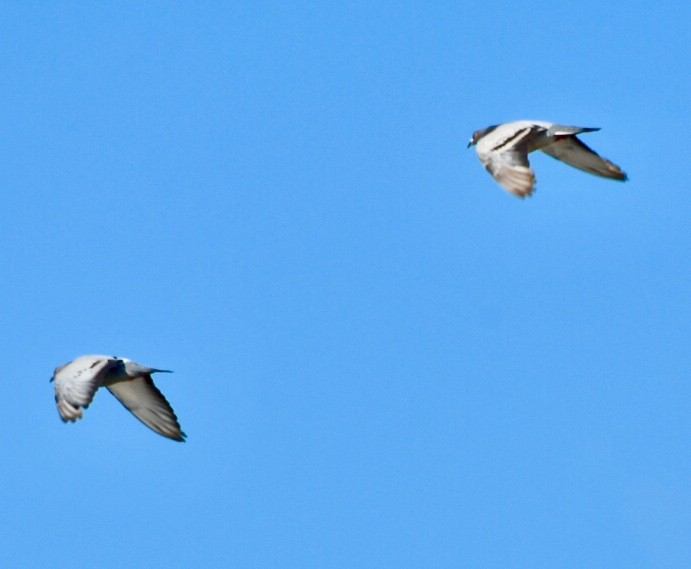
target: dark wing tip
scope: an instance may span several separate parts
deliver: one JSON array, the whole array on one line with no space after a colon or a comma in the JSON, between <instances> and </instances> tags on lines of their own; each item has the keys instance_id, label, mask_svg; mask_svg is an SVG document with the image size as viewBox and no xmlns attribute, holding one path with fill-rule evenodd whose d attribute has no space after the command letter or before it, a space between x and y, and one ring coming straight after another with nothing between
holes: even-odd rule
<instances>
[{"instance_id":1,"label":"dark wing tip","mask_svg":"<svg viewBox=\"0 0 691 569\"><path fill-rule=\"evenodd\" d=\"M186 433L180 430L176 433L172 434L164 433L158 433L165 437L177 442L183 442L181 443L187 442L186 439L187 437Z\"/></svg>"},{"instance_id":2,"label":"dark wing tip","mask_svg":"<svg viewBox=\"0 0 691 569\"><path fill-rule=\"evenodd\" d=\"M628 176L620 167L608 160L603 159L609 171L609 178L612 179L623 182L628 181Z\"/></svg>"}]
</instances>

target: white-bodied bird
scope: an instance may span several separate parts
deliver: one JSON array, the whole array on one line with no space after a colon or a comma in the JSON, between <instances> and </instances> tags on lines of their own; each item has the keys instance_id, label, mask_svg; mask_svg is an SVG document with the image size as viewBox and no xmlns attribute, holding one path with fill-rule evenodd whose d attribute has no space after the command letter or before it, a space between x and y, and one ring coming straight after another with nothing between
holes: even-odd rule
<instances>
[{"instance_id":1,"label":"white-bodied bird","mask_svg":"<svg viewBox=\"0 0 691 569\"><path fill-rule=\"evenodd\" d=\"M87 408L99 387L105 387L138 419L153 430L163 436L183 443L186 436L182 431L177 418L171 406L152 381L151 374L157 372L169 372L169 370L157 369L141 365L128 359L99 355L84 355L56 368L51 379L55 385L55 399L60 416L64 422L73 422L82 417L82 408Z\"/></svg>"},{"instance_id":2,"label":"white-bodied bird","mask_svg":"<svg viewBox=\"0 0 691 569\"><path fill-rule=\"evenodd\" d=\"M529 164L528 154L536 150L541 150L552 157L592 174L621 181L627 180L627 175L616 165L600 156L578 139L576 135L581 133L599 131L599 128L565 126L543 121L523 120L491 126L474 132L468 147L475 145L478 156L485 167L500 185L513 195L523 198L532 194L535 183L535 175Z\"/></svg>"}]
</instances>

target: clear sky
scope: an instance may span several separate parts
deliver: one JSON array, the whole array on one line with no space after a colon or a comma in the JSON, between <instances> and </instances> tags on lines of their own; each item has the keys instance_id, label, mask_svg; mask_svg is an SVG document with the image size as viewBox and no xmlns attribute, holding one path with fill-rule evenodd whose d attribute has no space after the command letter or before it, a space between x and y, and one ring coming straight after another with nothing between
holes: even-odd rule
<instances>
[{"instance_id":1,"label":"clear sky","mask_svg":"<svg viewBox=\"0 0 691 569\"><path fill-rule=\"evenodd\" d=\"M3 567L480 568L588 567L691 567L690 323L689 58L691 8L688 2L555 2L321 3L297 2L3 3L0 21L0 186L3 198L0 287L3 420L0 474L0 552ZM596 178L541 155L532 156L539 183L534 197L521 201L500 190L466 144L474 129L524 117L603 129L582 139L630 174L627 184ZM56 412L50 378L55 366L87 353L115 354L176 372L156 378L189 437L184 445L161 438L138 422L106 391L99 392L81 422L64 425Z\"/></svg>"}]
</instances>

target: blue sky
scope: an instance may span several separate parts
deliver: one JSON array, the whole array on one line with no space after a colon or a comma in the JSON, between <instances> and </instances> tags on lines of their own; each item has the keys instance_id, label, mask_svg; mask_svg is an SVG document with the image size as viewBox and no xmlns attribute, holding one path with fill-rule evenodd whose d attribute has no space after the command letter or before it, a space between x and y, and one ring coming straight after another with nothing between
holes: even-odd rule
<instances>
[{"instance_id":1,"label":"blue sky","mask_svg":"<svg viewBox=\"0 0 691 569\"><path fill-rule=\"evenodd\" d=\"M688 2L478 3L347 3L296 3L4 3L0 27L0 176L5 212L0 236L4 426L2 436L0 552L7 567L482 567L688 567L691 562L690 419L690 246L688 162L690 11ZM521 201L500 190L466 145L474 129L521 117L603 128L583 140L629 173L626 185L596 178L540 155L530 158L539 178L535 197ZM84 353L115 354L176 372L156 379L190 438L183 445L151 433L103 391L76 425L59 422L49 381L54 367Z\"/></svg>"}]
</instances>

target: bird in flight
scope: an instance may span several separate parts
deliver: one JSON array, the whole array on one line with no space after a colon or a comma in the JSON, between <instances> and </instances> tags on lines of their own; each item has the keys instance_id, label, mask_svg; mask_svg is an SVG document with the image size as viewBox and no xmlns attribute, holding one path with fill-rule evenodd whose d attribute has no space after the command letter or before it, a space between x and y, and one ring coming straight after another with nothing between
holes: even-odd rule
<instances>
[{"instance_id":1,"label":"bird in flight","mask_svg":"<svg viewBox=\"0 0 691 569\"><path fill-rule=\"evenodd\" d=\"M532 195L535 183L535 175L529 164L528 155L532 151L541 150L552 157L591 174L622 181L627 180L627 175L616 165L600 156L582 142L576 135L582 133L598 131L599 128L565 126L543 121L522 120L488 127L474 132L468 147L475 145L478 156L484 166L501 186L510 193L521 198Z\"/></svg>"},{"instance_id":2,"label":"bird in flight","mask_svg":"<svg viewBox=\"0 0 691 569\"><path fill-rule=\"evenodd\" d=\"M143 366L129 359L98 355L84 355L56 368L51 379L55 386L55 399L60 416L64 422L73 422L82 417L82 408L87 408L99 387L105 387L138 419L160 435L183 443L186 436L182 431L177 418L171 406L152 381L151 373L170 371Z\"/></svg>"}]
</instances>

